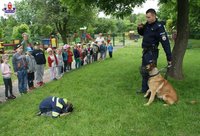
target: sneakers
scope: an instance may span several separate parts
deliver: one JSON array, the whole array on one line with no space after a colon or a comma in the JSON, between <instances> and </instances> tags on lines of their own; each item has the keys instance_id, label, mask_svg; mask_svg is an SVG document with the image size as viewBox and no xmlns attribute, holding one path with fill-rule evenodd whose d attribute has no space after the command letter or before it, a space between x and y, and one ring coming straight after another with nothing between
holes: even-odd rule
<instances>
[{"instance_id":1,"label":"sneakers","mask_svg":"<svg viewBox=\"0 0 200 136\"><path fill-rule=\"evenodd\" d=\"M30 92L31 91L37 88L33 87L35 86L29 88Z\"/></svg>"},{"instance_id":2,"label":"sneakers","mask_svg":"<svg viewBox=\"0 0 200 136\"><path fill-rule=\"evenodd\" d=\"M41 82L37 82L37 85L40 86L41 86Z\"/></svg>"},{"instance_id":3,"label":"sneakers","mask_svg":"<svg viewBox=\"0 0 200 136\"><path fill-rule=\"evenodd\" d=\"M32 89L33 90L37 88L33 86Z\"/></svg>"},{"instance_id":4,"label":"sneakers","mask_svg":"<svg viewBox=\"0 0 200 136\"><path fill-rule=\"evenodd\" d=\"M40 86L44 85L45 83L41 81L42 82L38 82L37 85Z\"/></svg>"},{"instance_id":5,"label":"sneakers","mask_svg":"<svg viewBox=\"0 0 200 136\"><path fill-rule=\"evenodd\" d=\"M42 87L42 85L46 85L45 84L44 82L40 82Z\"/></svg>"},{"instance_id":6,"label":"sneakers","mask_svg":"<svg viewBox=\"0 0 200 136\"><path fill-rule=\"evenodd\" d=\"M17 98L13 95L6 97L6 100L14 99Z\"/></svg>"},{"instance_id":7,"label":"sneakers","mask_svg":"<svg viewBox=\"0 0 200 136\"><path fill-rule=\"evenodd\" d=\"M13 98L11 99L15 99L17 97L13 95L9 96Z\"/></svg>"}]
</instances>

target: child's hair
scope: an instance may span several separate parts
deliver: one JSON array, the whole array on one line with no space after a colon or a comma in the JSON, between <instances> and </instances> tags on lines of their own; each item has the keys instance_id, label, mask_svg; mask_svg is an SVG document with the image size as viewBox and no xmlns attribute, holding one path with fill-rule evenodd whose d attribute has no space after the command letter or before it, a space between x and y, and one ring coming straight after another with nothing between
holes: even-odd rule
<instances>
[{"instance_id":1,"label":"child's hair","mask_svg":"<svg viewBox=\"0 0 200 136\"><path fill-rule=\"evenodd\" d=\"M9 55L7 54L3 54L2 56L2 60L9 59Z\"/></svg>"}]
</instances>

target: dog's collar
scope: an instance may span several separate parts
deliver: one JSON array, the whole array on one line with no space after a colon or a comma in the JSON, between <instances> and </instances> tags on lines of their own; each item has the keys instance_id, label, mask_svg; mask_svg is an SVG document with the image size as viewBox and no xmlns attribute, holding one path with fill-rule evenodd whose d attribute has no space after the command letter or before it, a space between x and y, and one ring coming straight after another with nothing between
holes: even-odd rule
<instances>
[{"instance_id":1,"label":"dog's collar","mask_svg":"<svg viewBox=\"0 0 200 136\"><path fill-rule=\"evenodd\" d=\"M161 73L158 71L159 72L153 75L149 75L149 78L153 77Z\"/></svg>"}]
</instances>

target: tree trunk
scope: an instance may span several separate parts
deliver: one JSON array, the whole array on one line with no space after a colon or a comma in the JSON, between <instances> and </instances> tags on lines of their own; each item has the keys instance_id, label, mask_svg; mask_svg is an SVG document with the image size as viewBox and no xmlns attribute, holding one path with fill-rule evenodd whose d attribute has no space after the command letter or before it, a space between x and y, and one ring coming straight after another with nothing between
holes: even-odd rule
<instances>
[{"instance_id":1,"label":"tree trunk","mask_svg":"<svg viewBox=\"0 0 200 136\"><path fill-rule=\"evenodd\" d=\"M63 23L62 25L62 23L58 21L59 22L55 22L56 28L60 34L62 38L63 43L65 44L69 43L67 41L67 34L66 36L67 27L66 23Z\"/></svg>"},{"instance_id":2,"label":"tree trunk","mask_svg":"<svg viewBox=\"0 0 200 136\"><path fill-rule=\"evenodd\" d=\"M170 76L176 79L181 80L184 78L182 67L183 65L183 60L187 47L188 41L189 27L188 29L189 23L189 0L177 0L178 7L177 24L177 36L175 41L175 45L172 52L172 67L170 68L168 73L169 75Z\"/></svg>"},{"instance_id":3,"label":"tree trunk","mask_svg":"<svg viewBox=\"0 0 200 136\"><path fill-rule=\"evenodd\" d=\"M62 38L63 43L66 44L68 43L67 36L67 27L68 19L69 18L65 17L61 20L63 21L57 21L56 20L55 25Z\"/></svg>"},{"instance_id":4,"label":"tree trunk","mask_svg":"<svg viewBox=\"0 0 200 136\"><path fill-rule=\"evenodd\" d=\"M61 32L60 35L61 33L62 40L64 44L67 44L68 43L67 39L66 32Z\"/></svg>"}]
</instances>

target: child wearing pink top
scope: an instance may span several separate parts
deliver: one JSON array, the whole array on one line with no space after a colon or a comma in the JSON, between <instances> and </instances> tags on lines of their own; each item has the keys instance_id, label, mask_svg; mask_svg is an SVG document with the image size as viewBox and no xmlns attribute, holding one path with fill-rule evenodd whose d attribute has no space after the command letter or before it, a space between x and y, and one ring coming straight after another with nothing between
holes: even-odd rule
<instances>
[{"instance_id":1,"label":"child wearing pink top","mask_svg":"<svg viewBox=\"0 0 200 136\"><path fill-rule=\"evenodd\" d=\"M5 87L5 94L6 100L10 99L14 99L17 98L13 95L12 90L12 83L11 76L12 72L9 63L8 65L9 57L7 54L5 54L3 55L2 56L3 63L1 65L1 70L2 74ZM10 94L8 97L8 89Z\"/></svg>"}]
</instances>

